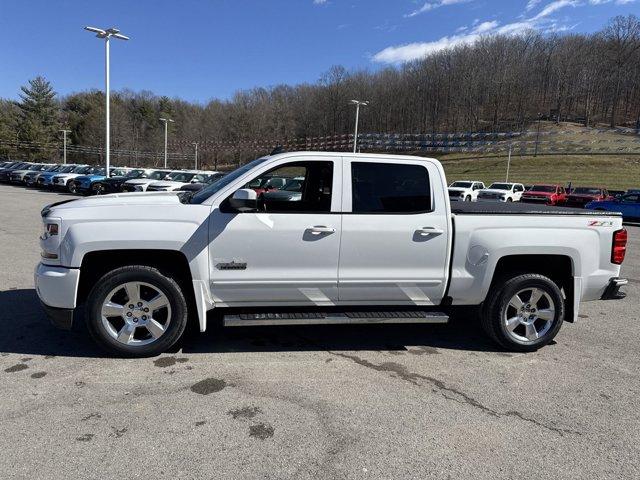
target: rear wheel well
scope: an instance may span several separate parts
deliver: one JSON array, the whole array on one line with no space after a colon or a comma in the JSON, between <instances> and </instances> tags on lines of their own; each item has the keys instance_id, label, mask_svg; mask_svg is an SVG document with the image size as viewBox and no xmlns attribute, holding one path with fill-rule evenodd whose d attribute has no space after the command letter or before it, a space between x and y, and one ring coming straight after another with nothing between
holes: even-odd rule
<instances>
[{"instance_id":1,"label":"rear wheel well","mask_svg":"<svg viewBox=\"0 0 640 480\"><path fill-rule=\"evenodd\" d=\"M120 267L134 265L142 265L154 267L161 271L164 275L170 276L178 283L191 307L194 297L192 279L187 259L181 252L169 250L110 250L106 251L96 251L87 253L84 257L80 269L80 274L77 304L83 303L91 290L98 280L108 272Z\"/></svg>"},{"instance_id":2,"label":"rear wheel well","mask_svg":"<svg viewBox=\"0 0 640 480\"><path fill-rule=\"evenodd\" d=\"M512 277L519 274L534 273L543 275L554 281L561 289L566 299L565 306L565 321L573 321L574 284L573 280L574 276L572 259L568 256L562 255L511 255L500 258L496 266L494 273L491 287L506 276Z\"/></svg>"}]
</instances>

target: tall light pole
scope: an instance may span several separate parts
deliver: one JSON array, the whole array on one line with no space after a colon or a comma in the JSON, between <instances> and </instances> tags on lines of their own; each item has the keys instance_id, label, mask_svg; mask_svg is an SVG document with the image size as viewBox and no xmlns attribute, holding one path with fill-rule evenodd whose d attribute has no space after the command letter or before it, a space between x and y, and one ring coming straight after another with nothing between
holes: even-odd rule
<instances>
[{"instance_id":1,"label":"tall light pole","mask_svg":"<svg viewBox=\"0 0 640 480\"><path fill-rule=\"evenodd\" d=\"M198 144L197 142L193 142L193 143L195 150L195 170L199 169L198 168Z\"/></svg>"},{"instance_id":2,"label":"tall light pole","mask_svg":"<svg viewBox=\"0 0 640 480\"><path fill-rule=\"evenodd\" d=\"M168 133L168 124L169 122L173 123L175 122L171 119L160 118L159 120L163 122L164 122L164 167L166 170L167 166L167 153Z\"/></svg>"},{"instance_id":3,"label":"tall light pole","mask_svg":"<svg viewBox=\"0 0 640 480\"><path fill-rule=\"evenodd\" d=\"M538 152L538 148L540 133L540 124L542 116L542 113L538 113L537 129L536 140L535 144L534 157L537 157Z\"/></svg>"},{"instance_id":4,"label":"tall light pole","mask_svg":"<svg viewBox=\"0 0 640 480\"><path fill-rule=\"evenodd\" d=\"M510 167L512 152L512 145L510 142L509 146L508 155L508 161L507 166L506 177L505 182L508 182L509 178Z\"/></svg>"},{"instance_id":5,"label":"tall light pole","mask_svg":"<svg viewBox=\"0 0 640 480\"><path fill-rule=\"evenodd\" d=\"M67 164L67 133L71 133L71 130L67 130L63 129L64 130L60 130L63 134L63 164Z\"/></svg>"},{"instance_id":6,"label":"tall light pole","mask_svg":"<svg viewBox=\"0 0 640 480\"><path fill-rule=\"evenodd\" d=\"M96 37L105 40L105 146L106 168L106 176L109 177L110 163L110 49L110 39L111 37L123 40L130 40L127 36L120 34L118 28L100 29L95 27L85 26L83 29L96 33Z\"/></svg>"},{"instance_id":7,"label":"tall light pole","mask_svg":"<svg viewBox=\"0 0 640 480\"><path fill-rule=\"evenodd\" d=\"M350 104L355 104L356 106L356 112L355 129L354 138L353 153L357 152L358 129L359 119L359 114L360 106L368 106L369 102L367 101L351 100Z\"/></svg>"}]
</instances>

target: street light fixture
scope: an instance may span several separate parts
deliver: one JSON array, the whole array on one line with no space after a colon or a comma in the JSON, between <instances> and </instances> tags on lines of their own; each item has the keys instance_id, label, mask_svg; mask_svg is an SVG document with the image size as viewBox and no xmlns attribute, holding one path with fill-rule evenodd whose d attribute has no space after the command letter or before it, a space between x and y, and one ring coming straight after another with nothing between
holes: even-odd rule
<instances>
[{"instance_id":1,"label":"street light fixture","mask_svg":"<svg viewBox=\"0 0 640 480\"><path fill-rule=\"evenodd\" d=\"M353 153L357 152L358 129L359 119L359 114L360 106L368 106L370 102L366 101L352 100L349 102L356 105L356 112L355 129L354 138Z\"/></svg>"},{"instance_id":2,"label":"street light fixture","mask_svg":"<svg viewBox=\"0 0 640 480\"><path fill-rule=\"evenodd\" d=\"M111 37L123 40L130 40L127 36L120 34L118 29L114 28L104 29L100 29L95 27L85 26L84 29L88 31L96 33L96 37L105 40L105 146L106 168L106 176L110 177L110 91L110 39Z\"/></svg>"},{"instance_id":3,"label":"street light fixture","mask_svg":"<svg viewBox=\"0 0 640 480\"><path fill-rule=\"evenodd\" d=\"M64 130L60 130L63 134L63 164L67 164L67 133L71 133L71 130L67 130L63 129Z\"/></svg>"},{"instance_id":4,"label":"street light fixture","mask_svg":"<svg viewBox=\"0 0 640 480\"><path fill-rule=\"evenodd\" d=\"M174 120L166 118L160 118L159 120L163 122L164 122L164 167L166 170L167 166L167 151L168 129L168 123L174 123Z\"/></svg>"}]
</instances>

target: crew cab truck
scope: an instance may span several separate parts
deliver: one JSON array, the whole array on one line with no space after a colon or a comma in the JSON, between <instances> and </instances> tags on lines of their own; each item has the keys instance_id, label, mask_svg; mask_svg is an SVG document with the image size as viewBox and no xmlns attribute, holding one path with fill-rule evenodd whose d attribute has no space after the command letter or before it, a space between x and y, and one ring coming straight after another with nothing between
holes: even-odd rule
<instances>
[{"instance_id":1,"label":"crew cab truck","mask_svg":"<svg viewBox=\"0 0 640 480\"><path fill-rule=\"evenodd\" d=\"M449 202L446 179L441 164L435 159L388 155L304 152L279 154L254 160L194 194L190 192L121 193L58 203L43 208L42 259L35 272L35 284L41 301L55 325L71 329L74 310L84 304L84 319L93 338L108 351L122 356L147 356L166 351L180 339L189 320L197 323L201 332L207 328L207 311L227 326L284 324L373 323L443 323L458 306L480 306L480 320L487 334L506 349L531 352L553 340L564 321L575 321L580 301L624 297L619 287L627 282L619 277L626 246L626 233L618 213L577 210L522 204ZM303 179L302 194L296 201L260 196L247 185L267 175Z\"/></svg>"}]
</instances>

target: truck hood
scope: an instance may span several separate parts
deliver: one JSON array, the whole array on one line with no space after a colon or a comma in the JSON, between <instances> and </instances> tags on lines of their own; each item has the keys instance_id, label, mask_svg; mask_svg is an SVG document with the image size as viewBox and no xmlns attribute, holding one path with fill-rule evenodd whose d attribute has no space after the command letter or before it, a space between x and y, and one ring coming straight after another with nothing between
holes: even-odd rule
<instances>
[{"instance_id":1,"label":"truck hood","mask_svg":"<svg viewBox=\"0 0 640 480\"><path fill-rule=\"evenodd\" d=\"M599 195L593 194L572 194L567 196L568 199L573 200L578 200L582 201L595 200L599 198Z\"/></svg>"},{"instance_id":2,"label":"truck hood","mask_svg":"<svg viewBox=\"0 0 640 480\"><path fill-rule=\"evenodd\" d=\"M496 194L503 195L507 195L511 192L507 190L489 189L483 189L479 191L480 195L482 193Z\"/></svg>"},{"instance_id":3,"label":"truck hood","mask_svg":"<svg viewBox=\"0 0 640 480\"><path fill-rule=\"evenodd\" d=\"M58 204L53 204L46 207L43 212L48 209L55 215L70 209L104 207L130 205L131 206L163 206L180 204L180 200L178 196L175 192L151 192L146 194L134 193L120 193L88 197L80 199L62 202Z\"/></svg>"},{"instance_id":4,"label":"truck hood","mask_svg":"<svg viewBox=\"0 0 640 480\"><path fill-rule=\"evenodd\" d=\"M126 184L131 185L143 185L148 184L146 185L153 183L160 182L160 180L154 179L133 179L125 181Z\"/></svg>"},{"instance_id":5,"label":"truck hood","mask_svg":"<svg viewBox=\"0 0 640 480\"><path fill-rule=\"evenodd\" d=\"M551 192L532 191L528 191L523 193L523 196L540 197L551 197L555 195L555 193Z\"/></svg>"},{"instance_id":6,"label":"truck hood","mask_svg":"<svg viewBox=\"0 0 640 480\"><path fill-rule=\"evenodd\" d=\"M466 192L468 189L457 187L448 187L448 191L450 192L454 192L461 193Z\"/></svg>"},{"instance_id":7,"label":"truck hood","mask_svg":"<svg viewBox=\"0 0 640 480\"><path fill-rule=\"evenodd\" d=\"M186 185L189 183L175 181L156 181L152 183L153 187L160 188L174 188Z\"/></svg>"}]
</instances>

